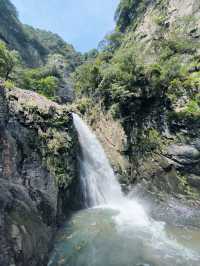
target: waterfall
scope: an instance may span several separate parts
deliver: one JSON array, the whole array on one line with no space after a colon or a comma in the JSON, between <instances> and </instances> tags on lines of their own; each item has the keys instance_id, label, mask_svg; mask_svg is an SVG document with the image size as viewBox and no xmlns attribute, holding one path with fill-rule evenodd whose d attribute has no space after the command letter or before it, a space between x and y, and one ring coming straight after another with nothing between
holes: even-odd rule
<instances>
[{"instance_id":1,"label":"waterfall","mask_svg":"<svg viewBox=\"0 0 200 266\"><path fill-rule=\"evenodd\" d=\"M122 193L120 185L117 181L114 174L113 170L111 167L103 149L100 143L97 139L95 135L88 127L78 115L73 114L74 123L77 131L82 151L82 154L80 158L80 174L82 185L84 197L85 201L88 206L95 206L105 204L109 204L114 202L120 198L122 198Z\"/></svg>"},{"instance_id":2,"label":"waterfall","mask_svg":"<svg viewBox=\"0 0 200 266\"><path fill-rule=\"evenodd\" d=\"M80 175L82 186L83 194L86 207L106 206L120 211L120 215L118 217L119 221L127 222L136 223L140 225L148 225L150 221L149 220L143 208L140 204L133 200L131 200L124 196L122 192L121 187L117 179L102 147L100 143L95 135L89 128L85 123L77 114L73 114L73 118L75 127L78 133L79 140L81 147L82 153L79 158L80 162Z\"/></svg>"},{"instance_id":3,"label":"waterfall","mask_svg":"<svg viewBox=\"0 0 200 266\"><path fill-rule=\"evenodd\" d=\"M109 266L114 265L119 266L124 265L160 265L167 266L171 265L182 266L199 266L199 246L197 246L197 251L183 246L177 242L174 238L169 237L166 231L165 222L157 221L147 215L143 207L136 199L125 196L122 192L121 187L111 167L103 149L100 143L82 119L78 115L73 114L74 125L77 131L82 152L79 156L80 164L80 176L86 208L74 214L60 233L60 239L57 243L48 266L67 265L72 266L87 265L96 266L107 265Z\"/></svg>"}]
</instances>

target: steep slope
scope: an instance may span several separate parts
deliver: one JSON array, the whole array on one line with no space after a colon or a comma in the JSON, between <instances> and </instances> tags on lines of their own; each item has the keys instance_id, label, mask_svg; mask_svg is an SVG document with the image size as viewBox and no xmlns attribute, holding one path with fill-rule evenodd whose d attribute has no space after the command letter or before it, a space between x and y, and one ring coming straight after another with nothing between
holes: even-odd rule
<instances>
[{"instance_id":1,"label":"steep slope","mask_svg":"<svg viewBox=\"0 0 200 266\"><path fill-rule=\"evenodd\" d=\"M2 0L0 3L0 41L3 41L9 49L17 51L20 59L16 60L17 64L15 68L15 72L10 76L11 80L15 82L17 86L22 87L25 89L36 90L35 81L37 82L49 76L53 79L56 84L55 94L52 93L51 97L55 96L54 98L61 103L73 100L73 90L72 85L69 80L69 76L82 61L82 57L80 53L76 52L72 45L70 45L63 40L58 35L44 30L36 29L27 25L24 25L19 21L17 12L10 0ZM33 82L35 86L31 86Z\"/></svg>"},{"instance_id":2,"label":"steep slope","mask_svg":"<svg viewBox=\"0 0 200 266\"><path fill-rule=\"evenodd\" d=\"M0 39L6 42L9 48L18 51L26 65L30 67L37 67L42 65L47 62L48 55L53 54L58 54L62 55L65 59L71 61L68 63L72 71L80 62L80 54L77 53L72 46L63 41L58 35L43 30L35 29L32 27L23 24L19 21L18 16L16 9L13 5L9 0L2 0L0 4Z\"/></svg>"},{"instance_id":3,"label":"steep slope","mask_svg":"<svg viewBox=\"0 0 200 266\"><path fill-rule=\"evenodd\" d=\"M78 206L78 169L76 155L79 148L77 137L73 125L72 118L67 109L33 92L18 89L6 90L1 83L0 88L0 188L0 232L1 236L0 241L0 264L5 266L12 265L26 266L29 265L46 265L48 258L48 254L52 244L53 237L57 227L64 217L66 217L70 211Z\"/></svg>"},{"instance_id":4,"label":"steep slope","mask_svg":"<svg viewBox=\"0 0 200 266\"><path fill-rule=\"evenodd\" d=\"M23 29L23 25L20 22L18 18L17 12L15 8L12 3L8 0L2 0L0 4L0 39L4 41L8 45L10 49L14 49L18 51L22 57L25 62L30 66L37 66L42 63L43 57L45 56L46 52L44 48L40 44L37 40L36 41L29 44L27 36Z\"/></svg>"},{"instance_id":5,"label":"steep slope","mask_svg":"<svg viewBox=\"0 0 200 266\"><path fill-rule=\"evenodd\" d=\"M123 147L118 150L118 154L128 159L129 163L124 174L122 169L123 182L130 184L137 183L142 183L144 188L152 193L162 194L162 192L192 199L200 199L200 171L199 167L200 157L199 141L200 125L200 47L199 43L200 37L200 5L198 1L192 0L187 1L171 0L145 0L141 1L129 0L121 0L116 14L117 26L115 32L106 37L107 44L94 60L89 61L77 69L74 78L75 86L78 100L77 104L80 111L85 114L94 126L99 124L94 121L99 121L99 112L105 117L109 113L113 117L106 125L112 124L113 118L123 127L126 137ZM118 156L113 158L114 164L118 165ZM111 139L112 144L116 141Z\"/></svg>"}]
</instances>

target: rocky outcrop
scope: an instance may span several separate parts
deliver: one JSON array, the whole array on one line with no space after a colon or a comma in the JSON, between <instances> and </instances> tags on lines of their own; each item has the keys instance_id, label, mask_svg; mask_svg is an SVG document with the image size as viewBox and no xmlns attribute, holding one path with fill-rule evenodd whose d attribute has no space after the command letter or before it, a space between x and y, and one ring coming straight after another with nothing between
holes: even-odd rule
<instances>
[{"instance_id":1,"label":"rocky outcrop","mask_svg":"<svg viewBox=\"0 0 200 266\"><path fill-rule=\"evenodd\" d=\"M132 189L135 184L140 184L146 192L155 193L157 197L162 198L168 195L181 199L191 200L195 202L199 201L200 197L199 183L200 177L200 150L199 141L200 125L197 120L191 118L192 125L187 121L182 120L180 125L180 120L171 120L170 116L171 108L167 100L160 98L156 98L148 103L144 107L145 99L137 98L137 105L133 103L132 115L120 120L113 120L112 115L108 112L102 111L97 105L85 113L85 118L97 135L103 145L108 156L125 190ZM136 106L142 107L137 109Z\"/></svg>"},{"instance_id":2,"label":"rocky outcrop","mask_svg":"<svg viewBox=\"0 0 200 266\"><path fill-rule=\"evenodd\" d=\"M112 115L109 113L102 112L100 106L96 105L92 112L88 112L85 115L86 122L90 125L93 130L103 146L108 158L111 163L114 170L123 183L125 180L124 176L127 177L128 175L127 170L128 172L129 165L128 161L123 154L124 147L126 146L126 136L124 131L120 123L112 118Z\"/></svg>"},{"instance_id":3,"label":"rocky outcrop","mask_svg":"<svg viewBox=\"0 0 200 266\"><path fill-rule=\"evenodd\" d=\"M115 109L114 117L121 124L126 136L126 145L120 150L124 158L129 161L125 183L133 185L141 183L146 190L161 196L165 193L180 198L192 199L196 202L200 200L199 180L200 176L200 155L199 151L200 121L200 103L199 99L200 91L199 50L200 26L199 22L200 12L198 1L193 0L185 1L176 0L154 1L130 1L128 5L125 0L120 2L121 10L118 15L117 26L125 26L127 30L122 30L123 36L122 44L113 54L113 58L109 63L112 70L119 79L113 78L114 74L108 77L104 76L97 89L103 96L105 92L100 91L105 81L104 91L111 93L111 97L107 99L102 97L104 105L102 109L109 111ZM131 72L131 63L124 72L128 59L131 61L132 56L125 58L129 51L134 58L132 65L135 71ZM119 68L115 61L123 64L123 60L119 60L120 56L124 58L123 70ZM111 137L111 143L122 142L123 137L118 141ZM135 63L139 69L144 67L144 71L135 70ZM126 80L126 74L130 75L130 79ZM120 73L114 71L116 68Z\"/></svg>"},{"instance_id":4,"label":"rocky outcrop","mask_svg":"<svg viewBox=\"0 0 200 266\"><path fill-rule=\"evenodd\" d=\"M181 124L175 120L168 119L171 109L166 106L165 110L162 105L159 108L159 99L157 99L157 108L153 108L146 113L141 109L138 118L130 123L125 124L126 131L128 138L128 144L127 155L129 159L131 169L130 178L131 184L142 183L146 190L155 193L159 196L161 196L165 193L180 198L187 198L196 201L200 199L200 192L198 183L200 176L200 156L199 141L200 125L197 119L191 117L192 122L192 126L187 122L181 121ZM160 113L156 111L160 109Z\"/></svg>"},{"instance_id":5,"label":"rocky outcrop","mask_svg":"<svg viewBox=\"0 0 200 266\"><path fill-rule=\"evenodd\" d=\"M78 206L78 193L77 189L78 179L76 155L78 147L77 135L74 129L71 115L65 108L33 92L17 89L5 90L1 83L0 88L0 196L0 265L8 266L9 265L24 266L31 265L36 266L46 265L49 251L51 247L54 234L57 226L70 211Z\"/></svg>"}]
</instances>

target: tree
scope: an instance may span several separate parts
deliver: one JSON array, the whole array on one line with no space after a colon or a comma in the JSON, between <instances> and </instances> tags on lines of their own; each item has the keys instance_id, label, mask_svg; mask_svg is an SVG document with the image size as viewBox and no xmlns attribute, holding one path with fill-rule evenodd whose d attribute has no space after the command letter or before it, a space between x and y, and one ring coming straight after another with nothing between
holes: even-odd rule
<instances>
[{"instance_id":1,"label":"tree","mask_svg":"<svg viewBox=\"0 0 200 266\"><path fill-rule=\"evenodd\" d=\"M102 78L101 76L100 69L101 61L97 59L94 60L89 62L88 62L82 65L76 69L76 70L73 74L73 79L77 95L79 95L83 94L90 97L95 93L96 89L100 83Z\"/></svg>"},{"instance_id":2,"label":"tree","mask_svg":"<svg viewBox=\"0 0 200 266\"><path fill-rule=\"evenodd\" d=\"M17 55L15 51L10 51L8 50L3 42L0 42L0 77L1 77L6 80L8 79L17 61Z\"/></svg>"},{"instance_id":3,"label":"tree","mask_svg":"<svg viewBox=\"0 0 200 266\"><path fill-rule=\"evenodd\" d=\"M28 69L28 68L23 69L21 73L20 79L17 84L18 85L24 89L35 91L49 98L54 98L57 88L59 84L59 78L53 75L52 70L45 67L41 67L41 68Z\"/></svg>"},{"instance_id":4,"label":"tree","mask_svg":"<svg viewBox=\"0 0 200 266\"><path fill-rule=\"evenodd\" d=\"M114 51L118 48L119 48L122 43L123 38L123 34L121 32L115 31L113 32L112 32L106 35L104 39L99 43L98 48L101 52L110 51L108 52L114 53Z\"/></svg>"},{"instance_id":5,"label":"tree","mask_svg":"<svg viewBox=\"0 0 200 266\"><path fill-rule=\"evenodd\" d=\"M36 87L38 92L49 98L53 98L55 95L55 94L57 87L58 83L57 85L57 79L55 77L51 76L46 76L48 77L42 78L38 81L37 80L37 85Z\"/></svg>"}]
</instances>

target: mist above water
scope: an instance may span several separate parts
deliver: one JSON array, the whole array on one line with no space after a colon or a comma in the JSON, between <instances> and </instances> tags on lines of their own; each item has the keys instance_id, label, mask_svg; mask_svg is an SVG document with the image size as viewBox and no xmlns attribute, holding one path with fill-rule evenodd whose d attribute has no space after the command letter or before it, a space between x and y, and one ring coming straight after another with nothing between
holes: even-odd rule
<instances>
[{"instance_id":1,"label":"mist above water","mask_svg":"<svg viewBox=\"0 0 200 266\"><path fill-rule=\"evenodd\" d=\"M56 247L51 260L49 266L61 265L74 266L132 266L199 266L200 256L198 249L186 247L176 239L176 228L171 235L167 233L165 222L157 221L148 216L142 205L135 199L131 199L124 195L117 179L102 147L95 135L78 115L73 114L74 125L77 131L82 152L79 157L80 163L80 174L83 196L86 209L76 213L66 225L57 241ZM182 230L183 237L188 237L187 230Z\"/></svg>"},{"instance_id":2,"label":"mist above water","mask_svg":"<svg viewBox=\"0 0 200 266\"><path fill-rule=\"evenodd\" d=\"M82 150L82 154L80 158L80 178L81 176L82 187L85 203L87 207L109 207L115 209L120 210L121 215L125 218L131 219L133 223L135 223L148 226L150 222L142 206L138 203L125 197L122 192L121 187L115 176L112 168L100 143L95 135L78 115L73 114L74 124L78 133L80 145Z\"/></svg>"}]
</instances>

